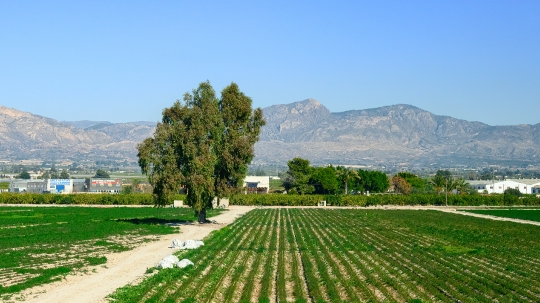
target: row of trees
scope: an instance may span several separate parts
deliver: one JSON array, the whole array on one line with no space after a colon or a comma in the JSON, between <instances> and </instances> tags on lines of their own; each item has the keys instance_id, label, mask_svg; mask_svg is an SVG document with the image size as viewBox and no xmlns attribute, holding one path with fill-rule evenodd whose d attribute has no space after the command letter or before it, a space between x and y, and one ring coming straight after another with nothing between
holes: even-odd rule
<instances>
[{"instance_id":1,"label":"row of trees","mask_svg":"<svg viewBox=\"0 0 540 303\"><path fill-rule=\"evenodd\" d=\"M300 158L295 158L288 162L288 170L280 175L285 189L291 194L337 194L339 193L348 194L352 192L384 192L388 190L390 186L388 178L384 173L377 171L356 170L340 166L335 167L331 165L326 167L317 167L311 166L309 160Z\"/></svg>"},{"instance_id":2,"label":"row of trees","mask_svg":"<svg viewBox=\"0 0 540 303\"><path fill-rule=\"evenodd\" d=\"M449 170L438 170L435 176L430 179L424 179L408 172L401 172L395 175L391 179L391 184L395 192L404 194L417 193L431 193L435 192L439 194L445 192L451 193L456 192L461 194L470 193L477 193L463 178L454 178Z\"/></svg>"},{"instance_id":3,"label":"row of trees","mask_svg":"<svg viewBox=\"0 0 540 303\"><path fill-rule=\"evenodd\" d=\"M425 179L408 172L401 172L391 177L380 171L369 171L360 169L356 170L340 166L335 167L331 165L324 167L317 167L311 166L309 160L300 158L295 158L288 162L288 170L281 175L282 181L285 189L291 194L338 194L363 193L367 192L376 193L387 192L390 188L394 192L403 194L442 193L446 191L449 193L475 193L474 189L462 178L453 178L452 174L446 170L439 170L433 178L429 179Z\"/></svg>"}]
</instances>

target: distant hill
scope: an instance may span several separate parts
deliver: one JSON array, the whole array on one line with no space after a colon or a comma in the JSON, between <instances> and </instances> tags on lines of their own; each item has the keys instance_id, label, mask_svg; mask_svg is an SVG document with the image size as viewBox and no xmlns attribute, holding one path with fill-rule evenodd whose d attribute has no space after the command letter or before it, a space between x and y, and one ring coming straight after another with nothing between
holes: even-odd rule
<instances>
[{"instance_id":1,"label":"distant hill","mask_svg":"<svg viewBox=\"0 0 540 303\"><path fill-rule=\"evenodd\" d=\"M333 113L313 98L302 101L289 104L271 106L263 109L267 125L262 129L261 138L255 147L256 152L255 163L283 164L294 157L308 158L314 163L393 165L397 164L425 166L446 164L456 166L463 164L499 163L503 161L526 164L540 164L540 125L492 126L483 123L461 120L446 116L439 116L413 106L401 104L370 109ZM136 145L153 134L156 122L113 123L105 121L67 121L63 122L0 106L0 156L6 159L99 159L136 160Z\"/></svg>"},{"instance_id":2,"label":"distant hill","mask_svg":"<svg viewBox=\"0 0 540 303\"><path fill-rule=\"evenodd\" d=\"M153 135L154 127L143 125L122 123L116 124L102 121L98 122L88 121L62 122L18 110L0 106L0 158L5 159L40 159L44 160L61 159L77 160L82 159L88 160L105 159L123 160L134 161L136 156L136 145L146 138Z\"/></svg>"},{"instance_id":3,"label":"distant hill","mask_svg":"<svg viewBox=\"0 0 540 303\"><path fill-rule=\"evenodd\" d=\"M413 106L401 104L370 109L332 113L315 99L309 99L291 104L271 106L263 110L268 125L262 131L261 139L256 146L256 161L282 163L297 156L308 158L314 163L359 164L395 164L400 163L423 166L446 164L456 165L463 164L475 164L509 161L524 163L540 163L540 125L492 126L483 123L461 120L446 116L439 116Z\"/></svg>"},{"instance_id":4,"label":"distant hill","mask_svg":"<svg viewBox=\"0 0 540 303\"><path fill-rule=\"evenodd\" d=\"M86 129L97 125L106 124L112 124L111 122L105 121L97 121L84 120L80 121L62 121L62 123L68 124L80 129Z\"/></svg>"}]
</instances>

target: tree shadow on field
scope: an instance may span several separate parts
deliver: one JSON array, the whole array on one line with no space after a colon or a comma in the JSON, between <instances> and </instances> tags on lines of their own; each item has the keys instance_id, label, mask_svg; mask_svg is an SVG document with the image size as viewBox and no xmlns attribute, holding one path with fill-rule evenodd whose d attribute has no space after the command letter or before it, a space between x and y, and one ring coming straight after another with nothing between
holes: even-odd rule
<instances>
[{"instance_id":1,"label":"tree shadow on field","mask_svg":"<svg viewBox=\"0 0 540 303\"><path fill-rule=\"evenodd\" d=\"M120 222L125 222L134 224L139 225L139 224L154 225L165 225L169 226L188 225L193 225L194 222L192 221L174 219L170 219L156 218L151 217L149 218L140 218L122 219L118 219L115 221Z\"/></svg>"}]
</instances>

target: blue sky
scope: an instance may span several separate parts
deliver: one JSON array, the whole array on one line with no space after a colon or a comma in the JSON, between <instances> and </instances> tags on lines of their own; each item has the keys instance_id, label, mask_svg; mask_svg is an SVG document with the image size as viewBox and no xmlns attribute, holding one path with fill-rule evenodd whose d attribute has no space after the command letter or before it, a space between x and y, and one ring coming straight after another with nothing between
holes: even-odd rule
<instances>
[{"instance_id":1,"label":"blue sky","mask_svg":"<svg viewBox=\"0 0 540 303\"><path fill-rule=\"evenodd\" d=\"M401 103L410 104L437 114L496 125L540 123L540 1L85 1L0 1L0 104L59 120L159 121L162 110L203 81L209 80L218 92L233 80L260 107L289 103L310 98L317 99L333 112L370 108Z\"/></svg>"}]
</instances>

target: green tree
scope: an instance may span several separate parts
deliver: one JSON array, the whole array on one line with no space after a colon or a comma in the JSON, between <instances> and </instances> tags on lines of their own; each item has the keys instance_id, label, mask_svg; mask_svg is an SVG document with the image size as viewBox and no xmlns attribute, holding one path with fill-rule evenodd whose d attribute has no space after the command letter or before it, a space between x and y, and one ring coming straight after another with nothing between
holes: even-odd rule
<instances>
[{"instance_id":1,"label":"green tree","mask_svg":"<svg viewBox=\"0 0 540 303\"><path fill-rule=\"evenodd\" d=\"M358 172L360 179L353 180L353 184L354 188L363 192L368 191L374 193L379 192L383 192L387 191L390 187L388 176L384 173L379 171L369 171L360 169L356 172Z\"/></svg>"},{"instance_id":2,"label":"green tree","mask_svg":"<svg viewBox=\"0 0 540 303\"><path fill-rule=\"evenodd\" d=\"M61 180L62 179L69 179L70 177L70 176L66 169L63 169L59 176Z\"/></svg>"},{"instance_id":3,"label":"green tree","mask_svg":"<svg viewBox=\"0 0 540 303\"><path fill-rule=\"evenodd\" d=\"M134 192L133 187L132 185L125 185L127 186L123 186L122 189L121 193L124 194L130 194Z\"/></svg>"},{"instance_id":4,"label":"green tree","mask_svg":"<svg viewBox=\"0 0 540 303\"><path fill-rule=\"evenodd\" d=\"M288 161L288 171L284 175L283 182L284 186L288 193L295 194L310 194L315 190L313 185L309 183L311 177L312 169L309 160L300 158L295 158L292 160Z\"/></svg>"},{"instance_id":5,"label":"green tree","mask_svg":"<svg viewBox=\"0 0 540 303\"><path fill-rule=\"evenodd\" d=\"M471 192L472 188L469 183L464 180L466 179L461 178L460 179L454 180L452 183L453 187L461 194L465 194Z\"/></svg>"},{"instance_id":6,"label":"green tree","mask_svg":"<svg viewBox=\"0 0 540 303\"><path fill-rule=\"evenodd\" d=\"M19 174L18 178L23 179L31 179L31 177L29 173L25 170L24 170Z\"/></svg>"},{"instance_id":7,"label":"green tree","mask_svg":"<svg viewBox=\"0 0 540 303\"><path fill-rule=\"evenodd\" d=\"M519 196L520 198L523 194L517 189L513 188L508 188L504 191L504 195L503 196L505 205L512 205L519 204Z\"/></svg>"},{"instance_id":8,"label":"green tree","mask_svg":"<svg viewBox=\"0 0 540 303\"><path fill-rule=\"evenodd\" d=\"M346 196L349 192L348 188L349 182L359 179L360 179L358 172L351 168L347 168L340 165L337 169L337 173L338 177L344 185L344 193Z\"/></svg>"},{"instance_id":9,"label":"green tree","mask_svg":"<svg viewBox=\"0 0 540 303\"><path fill-rule=\"evenodd\" d=\"M57 179L59 178L59 174L58 171L54 165L53 165L50 170L48 174L48 178L43 178L46 179Z\"/></svg>"},{"instance_id":10,"label":"green tree","mask_svg":"<svg viewBox=\"0 0 540 303\"><path fill-rule=\"evenodd\" d=\"M416 175L408 172L400 172L396 175L402 178L406 181L411 185L411 190L416 193L421 192L425 192L426 182L424 179L420 178Z\"/></svg>"},{"instance_id":11,"label":"green tree","mask_svg":"<svg viewBox=\"0 0 540 303\"><path fill-rule=\"evenodd\" d=\"M41 176L37 177L40 179L51 179L50 176L50 175L49 171L44 171Z\"/></svg>"},{"instance_id":12,"label":"green tree","mask_svg":"<svg viewBox=\"0 0 540 303\"><path fill-rule=\"evenodd\" d=\"M104 170L100 169L98 169L93 177L94 178L110 178L110 176L108 172Z\"/></svg>"},{"instance_id":13,"label":"green tree","mask_svg":"<svg viewBox=\"0 0 540 303\"><path fill-rule=\"evenodd\" d=\"M228 86L221 92L221 99L217 99L215 92L209 82L203 82L191 93L186 93L182 102L176 101L173 106L164 110L162 122L158 123L153 138L148 138L138 145L138 161L143 173L147 174L153 189L154 203L158 206L163 206L168 204L172 195L177 193L182 186L187 191L186 203L194 209L200 223L206 222L206 210L212 207L214 197L223 197L238 190L248 170L248 164L252 161L254 154L254 145L258 140L261 127L265 124L261 109L252 110L252 100L241 92L235 82Z\"/></svg>"},{"instance_id":14,"label":"green tree","mask_svg":"<svg viewBox=\"0 0 540 303\"><path fill-rule=\"evenodd\" d=\"M309 183L315 188L315 192L319 194L334 194L338 190L339 186L339 182L336 175L336 169L332 166L323 167L313 168Z\"/></svg>"},{"instance_id":15,"label":"green tree","mask_svg":"<svg viewBox=\"0 0 540 303\"><path fill-rule=\"evenodd\" d=\"M438 175L436 174L432 179L430 182L430 184L432 184L434 188L437 192L439 194L445 190L446 188L447 182L448 180L442 175Z\"/></svg>"},{"instance_id":16,"label":"green tree","mask_svg":"<svg viewBox=\"0 0 540 303\"><path fill-rule=\"evenodd\" d=\"M139 179L136 178L131 180L131 184L133 192L140 192L140 185L141 183Z\"/></svg>"},{"instance_id":17,"label":"green tree","mask_svg":"<svg viewBox=\"0 0 540 303\"><path fill-rule=\"evenodd\" d=\"M504 194L507 195L512 195L516 197L521 197L523 194L518 189L512 188L507 188L506 190L505 188Z\"/></svg>"},{"instance_id":18,"label":"green tree","mask_svg":"<svg viewBox=\"0 0 540 303\"><path fill-rule=\"evenodd\" d=\"M452 173L450 171L446 170L439 170L436 172L436 176L441 176L449 180L452 178Z\"/></svg>"}]
</instances>

